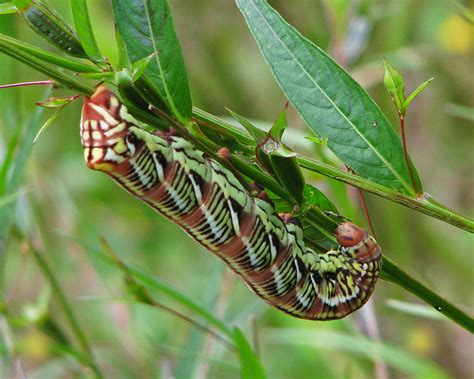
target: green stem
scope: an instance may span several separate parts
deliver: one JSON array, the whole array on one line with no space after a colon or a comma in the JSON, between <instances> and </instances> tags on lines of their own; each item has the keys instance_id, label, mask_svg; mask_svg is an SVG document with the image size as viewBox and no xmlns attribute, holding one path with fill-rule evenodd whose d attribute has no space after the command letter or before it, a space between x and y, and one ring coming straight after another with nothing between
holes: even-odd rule
<instances>
[{"instance_id":1,"label":"green stem","mask_svg":"<svg viewBox=\"0 0 474 379\"><path fill-rule=\"evenodd\" d=\"M383 270L381 274L381 278L387 281L398 285L416 296L435 308L438 311L447 317L472 333L474 330L474 319L469 316L458 308L441 297L402 270L393 262L389 258L385 257L383 259Z\"/></svg>"},{"instance_id":2,"label":"green stem","mask_svg":"<svg viewBox=\"0 0 474 379\"><path fill-rule=\"evenodd\" d=\"M52 271L41 254L31 246L32 254L40 268L50 284L52 289L55 294L57 299L64 311L66 317L79 343L84 354L88 361L87 363L94 373L97 378L103 378L103 375L99 367L96 362L87 338L79 325L69 304L63 292Z\"/></svg>"},{"instance_id":3,"label":"green stem","mask_svg":"<svg viewBox=\"0 0 474 379\"><path fill-rule=\"evenodd\" d=\"M66 87L67 87L84 95L89 96L93 93L93 89L91 87L87 86L71 77L71 74L67 74L53 65L45 62L44 61L9 44L2 40L0 40L0 51L18 60L34 69L43 73Z\"/></svg>"},{"instance_id":4,"label":"green stem","mask_svg":"<svg viewBox=\"0 0 474 379\"><path fill-rule=\"evenodd\" d=\"M338 169L330 165L319 162L299 155L297 159L302 167L333 179L353 186L389 200L400 204L470 232L474 232L474 220L458 213L436 202L427 194L420 198L411 197L363 178ZM241 143L250 144L254 143L253 139L244 131L200 109L194 107L193 111L194 117L199 121L203 121L204 127L209 124L217 128L221 128L238 139Z\"/></svg>"},{"instance_id":5,"label":"green stem","mask_svg":"<svg viewBox=\"0 0 474 379\"><path fill-rule=\"evenodd\" d=\"M2 34L0 34L0 40L5 48L8 44L12 49L16 49L39 59L45 62L70 70L80 73L100 73L101 71L97 67L82 63L70 58L59 55L46 50L41 49L36 46L28 44L24 42Z\"/></svg>"},{"instance_id":6,"label":"green stem","mask_svg":"<svg viewBox=\"0 0 474 379\"><path fill-rule=\"evenodd\" d=\"M302 156L297 158L301 166L309 170L364 190L371 193L405 206L470 232L474 232L474 220L458 213L432 200L429 194L425 193L421 198L416 198L405 195L393 190L355 175L345 172L334 167Z\"/></svg>"}]
</instances>

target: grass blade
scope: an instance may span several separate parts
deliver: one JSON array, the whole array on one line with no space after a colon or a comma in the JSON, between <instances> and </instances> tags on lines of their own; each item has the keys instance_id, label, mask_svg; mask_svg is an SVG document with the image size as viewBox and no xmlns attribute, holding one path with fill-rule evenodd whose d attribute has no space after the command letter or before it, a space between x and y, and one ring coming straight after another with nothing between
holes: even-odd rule
<instances>
[{"instance_id":1,"label":"grass blade","mask_svg":"<svg viewBox=\"0 0 474 379\"><path fill-rule=\"evenodd\" d=\"M241 379L265 379L266 377L265 372L259 358L255 354L245 336L240 329L236 328L234 330L234 341L238 349L239 359L241 367Z\"/></svg>"}]
</instances>

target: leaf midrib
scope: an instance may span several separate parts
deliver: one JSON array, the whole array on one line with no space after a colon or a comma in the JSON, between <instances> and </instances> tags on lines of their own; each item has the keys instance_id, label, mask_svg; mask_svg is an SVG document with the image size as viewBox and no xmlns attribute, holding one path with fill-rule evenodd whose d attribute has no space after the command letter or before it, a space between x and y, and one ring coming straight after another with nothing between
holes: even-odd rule
<instances>
[{"instance_id":1,"label":"leaf midrib","mask_svg":"<svg viewBox=\"0 0 474 379\"><path fill-rule=\"evenodd\" d=\"M379 158L384 163L403 186L406 189L411 193L411 188L403 179L399 174L393 167L374 147L365 137L358 129L333 101L322 89L314 80L308 72L299 62L293 54L283 42L273 29L271 25L267 21L256 5L255 6L254 0L249 0L254 7L256 11L263 20L268 27L272 33L292 58L307 76L310 80L315 86L327 99L342 116L347 122L356 132L361 138L371 149ZM281 20L287 25L289 24L283 19ZM307 38L302 36L304 40ZM269 10L273 11L272 9Z\"/></svg>"}]
</instances>

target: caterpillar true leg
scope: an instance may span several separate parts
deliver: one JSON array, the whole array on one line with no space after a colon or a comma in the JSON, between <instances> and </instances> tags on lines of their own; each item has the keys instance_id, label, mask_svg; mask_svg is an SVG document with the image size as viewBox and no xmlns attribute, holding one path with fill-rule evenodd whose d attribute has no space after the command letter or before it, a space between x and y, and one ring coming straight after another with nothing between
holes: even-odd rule
<instances>
[{"instance_id":1,"label":"caterpillar true leg","mask_svg":"<svg viewBox=\"0 0 474 379\"><path fill-rule=\"evenodd\" d=\"M381 268L381 251L375 240L366 231L351 223L342 223L335 233L339 246L321 255L305 246L300 221L290 216L280 217L268 200L252 197L231 172L214 161L207 158L184 138L168 133L153 134L139 128L115 95L105 87L99 87L93 96L85 100L81 124L81 137L86 163L90 168L105 172L127 191L178 224L195 240L225 261L244 281L252 290L270 304L294 316L309 319L330 319L341 318L362 306L372 293Z\"/></svg>"}]
</instances>

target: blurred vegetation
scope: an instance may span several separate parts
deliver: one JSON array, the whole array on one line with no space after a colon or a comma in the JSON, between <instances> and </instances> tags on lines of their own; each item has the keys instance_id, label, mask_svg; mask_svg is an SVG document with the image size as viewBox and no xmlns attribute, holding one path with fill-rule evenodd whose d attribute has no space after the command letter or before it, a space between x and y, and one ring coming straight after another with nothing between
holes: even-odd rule
<instances>
[{"instance_id":1,"label":"blurred vegetation","mask_svg":"<svg viewBox=\"0 0 474 379\"><path fill-rule=\"evenodd\" d=\"M107 378L159 377L238 378L240 370L239 358L215 337L160 306L140 304L125 295L124 271L101 256L108 248L128 264L146 272L198 304L230 328L238 325L250 341L257 341L262 362L269 378L367 378L388 376L395 378L471 378L474 373L471 357L474 340L468 332L423 308L412 307L418 301L396 286L379 281L371 305L341 321L313 322L294 319L264 304L225 268L224 264L186 237L181 230L118 188L106 176L85 168L79 138L80 103L68 107L31 147L30 140L47 115L37 114L42 122L32 120L36 101L47 97L44 89L30 87L0 90L0 168L7 167L9 151L20 182L10 189L11 197L0 197L0 233L7 229L7 212L14 214L11 234L0 235L0 249L6 262L4 277L5 311L0 320L0 351L4 352L3 376L19 377L22 370L31 378L80 377L91 375L67 355L57 341L77 338L61 303L53 295L25 235L29 237L63 291ZM403 73L409 92L430 76L436 80L415 100L407 114L408 145L427 192L445 204L465 214L472 214L474 76L473 72L474 30L466 15L474 10L474 4L440 0L363 0L352 3L342 0L270 2L286 19L343 65L372 95L395 126L399 123L390 98L382 86L383 55ZM215 0L170 0L185 58L194 103L212 114L226 114L225 106L256 120L272 121L286 103L234 3ZM473 240L470 234L382 199L366 196L379 241L385 253L437 291L472 314ZM308 179L327 194L343 214L365 225L356 190L312 173ZM89 2L92 19L102 51L114 61L116 55L110 2ZM0 83L45 79L41 75L0 54ZM32 34L19 16L0 16L0 32L48 48L45 42ZM184 313L204 326L211 322L202 314L191 313L175 296L169 296L148 281L149 295L158 303ZM321 159L322 150L307 145L302 136L309 134L295 112L291 111L289 145ZM0 187L2 195L13 171L0 170ZM68 2L50 0L63 15L70 16Z\"/></svg>"}]
</instances>

